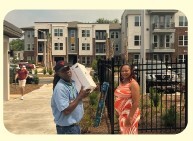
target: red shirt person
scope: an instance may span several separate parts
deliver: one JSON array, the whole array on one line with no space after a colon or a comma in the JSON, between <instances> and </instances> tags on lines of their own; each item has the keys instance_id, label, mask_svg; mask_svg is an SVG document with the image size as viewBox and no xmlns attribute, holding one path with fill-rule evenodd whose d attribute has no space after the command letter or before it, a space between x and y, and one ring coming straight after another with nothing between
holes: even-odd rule
<instances>
[{"instance_id":1,"label":"red shirt person","mask_svg":"<svg viewBox=\"0 0 193 141\"><path fill-rule=\"evenodd\" d=\"M26 80L28 75L28 71L27 71L25 66L24 65L16 72L15 79L16 80L18 78L19 85L21 93L21 100L23 100L24 90L25 90Z\"/></svg>"}]
</instances>

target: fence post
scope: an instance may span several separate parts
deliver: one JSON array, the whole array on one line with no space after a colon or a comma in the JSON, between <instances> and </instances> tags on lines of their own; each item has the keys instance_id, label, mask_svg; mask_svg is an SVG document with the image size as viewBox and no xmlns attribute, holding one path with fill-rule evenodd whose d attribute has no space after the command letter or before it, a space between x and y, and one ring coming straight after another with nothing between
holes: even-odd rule
<instances>
[{"instance_id":1,"label":"fence post","mask_svg":"<svg viewBox=\"0 0 193 141\"><path fill-rule=\"evenodd\" d=\"M111 85L112 83L111 88L111 93L112 91L111 97L112 95L111 100L111 118L112 116L111 123L111 134L114 134L114 58L112 58L111 61L111 71L112 71L111 75L112 79L110 80L112 80Z\"/></svg>"}]
</instances>

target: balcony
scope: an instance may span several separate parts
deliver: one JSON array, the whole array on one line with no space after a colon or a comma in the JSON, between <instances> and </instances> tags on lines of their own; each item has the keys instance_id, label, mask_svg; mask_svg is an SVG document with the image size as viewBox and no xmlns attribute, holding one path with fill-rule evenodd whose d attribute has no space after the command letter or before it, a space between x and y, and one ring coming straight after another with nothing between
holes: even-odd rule
<instances>
[{"instance_id":1,"label":"balcony","mask_svg":"<svg viewBox=\"0 0 193 141\"><path fill-rule=\"evenodd\" d=\"M153 32L155 33L159 32L162 33L166 32L164 33L171 33L175 32L175 23L172 22L168 23L158 22L160 23L153 23L152 26Z\"/></svg>"},{"instance_id":2,"label":"balcony","mask_svg":"<svg viewBox=\"0 0 193 141\"><path fill-rule=\"evenodd\" d=\"M159 43L161 44L156 43L152 43L151 51L157 53L155 52L159 53L163 53L161 52L165 53L167 52L170 53L175 52L174 45L173 43Z\"/></svg>"}]
</instances>

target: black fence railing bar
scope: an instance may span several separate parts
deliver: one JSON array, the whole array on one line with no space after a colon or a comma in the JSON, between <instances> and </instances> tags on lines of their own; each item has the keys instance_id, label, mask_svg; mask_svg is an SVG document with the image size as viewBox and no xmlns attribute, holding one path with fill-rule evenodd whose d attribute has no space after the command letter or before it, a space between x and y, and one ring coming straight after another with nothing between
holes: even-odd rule
<instances>
[{"instance_id":1,"label":"black fence railing bar","mask_svg":"<svg viewBox=\"0 0 193 141\"><path fill-rule=\"evenodd\" d=\"M146 78L146 82L142 79L142 83L146 83L146 90L142 90L140 103L141 117L139 125L139 133L169 133L177 133L182 131L186 127L187 123L187 114L188 108L187 104L188 96L187 90L188 86L187 75L187 63L179 63L176 59L175 63L169 62L165 62L152 60L148 60L145 62L139 63L138 61L132 62L137 80L140 84L140 73L145 71ZM120 61L114 62L114 57L110 60L98 60L98 77L101 85L105 81L109 82L109 89L108 96L106 100L106 105L109 119L111 127L111 135L119 132L117 120L114 114L114 92L115 88L119 85L120 75L120 71L119 69L121 65L128 62Z\"/></svg>"}]
</instances>

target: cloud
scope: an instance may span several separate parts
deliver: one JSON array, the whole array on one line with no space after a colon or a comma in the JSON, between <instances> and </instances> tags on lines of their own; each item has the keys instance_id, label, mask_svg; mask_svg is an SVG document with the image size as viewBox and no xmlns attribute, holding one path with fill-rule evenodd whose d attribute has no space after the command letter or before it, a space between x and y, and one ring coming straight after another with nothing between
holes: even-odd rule
<instances>
[{"instance_id":1,"label":"cloud","mask_svg":"<svg viewBox=\"0 0 193 141\"><path fill-rule=\"evenodd\" d=\"M34 26L34 22L63 22L78 21L88 23L88 22L91 23L95 22L98 18L102 18L112 20L116 18L120 20L118 21L121 21L121 16L124 10L120 10L122 9L118 10L15 10L11 11L5 16L5 20L6 20L15 25L21 28L22 27Z\"/></svg>"}]
</instances>

